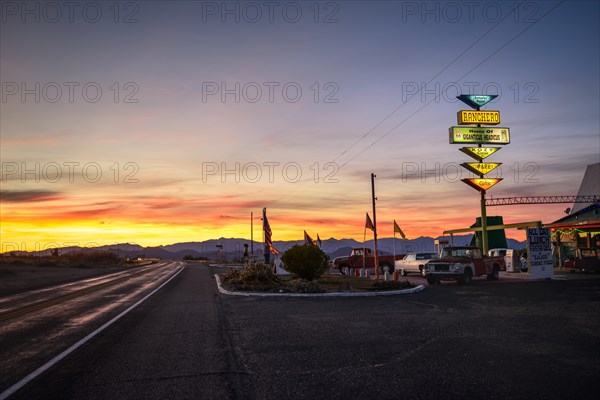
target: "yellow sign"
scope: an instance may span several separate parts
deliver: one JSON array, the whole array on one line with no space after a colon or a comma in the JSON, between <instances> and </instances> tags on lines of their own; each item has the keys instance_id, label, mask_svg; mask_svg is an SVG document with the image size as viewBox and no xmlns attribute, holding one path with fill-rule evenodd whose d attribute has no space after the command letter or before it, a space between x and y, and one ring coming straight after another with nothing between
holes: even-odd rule
<instances>
[{"instance_id":1,"label":"yellow sign","mask_svg":"<svg viewBox=\"0 0 600 400\"><path fill-rule=\"evenodd\" d=\"M493 170L497 167L501 165L501 163L464 163L460 165L476 175L485 175Z\"/></svg>"},{"instance_id":2,"label":"yellow sign","mask_svg":"<svg viewBox=\"0 0 600 400\"><path fill-rule=\"evenodd\" d=\"M468 155L476 160L480 161L488 157L493 154L497 151L501 149L501 147L463 147L459 149L459 150Z\"/></svg>"},{"instance_id":3,"label":"yellow sign","mask_svg":"<svg viewBox=\"0 0 600 400\"><path fill-rule=\"evenodd\" d=\"M461 180L473 188L481 192L484 192L502 180L504 178L466 178Z\"/></svg>"},{"instance_id":4,"label":"yellow sign","mask_svg":"<svg viewBox=\"0 0 600 400\"><path fill-rule=\"evenodd\" d=\"M488 125L496 125L500 123L500 115L499 111L462 110L457 112L457 119L459 125L475 125L479 124Z\"/></svg>"}]
</instances>

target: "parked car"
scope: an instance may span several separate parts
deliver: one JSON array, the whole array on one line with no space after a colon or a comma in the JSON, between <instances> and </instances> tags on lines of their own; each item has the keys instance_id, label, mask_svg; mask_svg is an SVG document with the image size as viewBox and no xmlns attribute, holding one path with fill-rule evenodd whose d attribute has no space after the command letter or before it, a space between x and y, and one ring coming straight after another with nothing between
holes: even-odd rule
<instances>
[{"instance_id":1,"label":"parked car","mask_svg":"<svg viewBox=\"0 0 600 400\"><path fill-rule=\"evenodd\" d=\"M373 268L375 263L371 250L367 248L356 248L351 251L350 256L336 257L333 262L334 268L337 268L344 275L343 268L362 268L364 263L365 268ZM389 272L389 273L393 272L395 261L404 257L404 254L394 256L392 255L384 255L378 254L378 263L382 273ZM363 258L363 251L367 255Z\"/></svg>"},{"instance_id":2,"label":"parked car","mask_svg":"<svg viewBox=\"0 0 600 400\"><path fill-rule=\"evenodd\" d=\"M499 280L499 271L506 270L504 257L499 256L495 257L483 256L480 248L472 246L456 246L454 247L445 247L440 258L427 263L425 268L427 281L430 285L436 284L443 280L456 280L462 284L469 284L473 277L477 277L486 275L488 280Z\"/></svg>"},{"instance_id":3,"label":"parked car","mask_svg":"<svg viewBox=\"0 0 600 400\"><path fill-rule=\"evenodd\" d=\"M400 271L401 275L405 276L409 273L418 273L425 277L425 264L431 260L436 259L439 257L437 253L433 252L427 252L417 253L413 252L411 253L407 253L403 259L395 261L395 270Z\"/></svg>"},{"instance_id":4,"label":"parked car","mask_svg":"<svg viewBox=\"0 0 600 400\"><path fill-rule=\"evenodd\" d=\"M565 262L564 267L585 272L600 272L600 249L590 248L577 248L574 256Z\"/></svg>"},{"instance_id":5,"label":"parked car","mask_svg":"<svg viewBox=\"0 0 600 400\"><path fill-rule=\"evenodd\" d=\"M505 263L505 267L507 272L521 272L521 261L519 256L519 252L516 250L505 248L495 248L488 250L488 256L493 257L504 257ZM525 264L525 272L528 270Z\"/></svg>"}]
</instances>

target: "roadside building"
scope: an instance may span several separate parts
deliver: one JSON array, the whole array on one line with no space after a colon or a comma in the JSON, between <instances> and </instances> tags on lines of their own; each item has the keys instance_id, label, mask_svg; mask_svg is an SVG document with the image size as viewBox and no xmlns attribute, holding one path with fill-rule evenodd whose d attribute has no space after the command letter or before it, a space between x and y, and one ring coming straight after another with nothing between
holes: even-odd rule
<instances>
[{"instance_id":1,"label":"roadside building","mask_svg":"<svg viewBox=\"0 0 600 400\"><path fill-rule=\"evenodd\" d=\"M568 215L549 224L545 224L546 227L551 229L552 239L554 248L555 262L555 266L563 268L568 260L574 259L577 255L578 249L600 249L600 203L574 203L572 207L565 210ZM588 165L578 192L578 196L583 196L596 195L600 194L600 163Z\"/></svg>"}]
</instances>

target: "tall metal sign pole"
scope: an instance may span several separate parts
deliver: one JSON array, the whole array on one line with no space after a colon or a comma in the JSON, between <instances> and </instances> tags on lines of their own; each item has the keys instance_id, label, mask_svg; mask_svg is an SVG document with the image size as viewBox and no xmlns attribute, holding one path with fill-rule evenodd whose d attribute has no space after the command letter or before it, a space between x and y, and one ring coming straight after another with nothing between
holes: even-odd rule
<instances>
[{"instance_id":1,"label":"tall metal sign pole","mask_svg":"<svg viewBox=\"0 0 600 400\"><path fill-rule=\"evenodd\" d=\"M505 145L510 143L510 129L505 127L490 127L481 125L496 125L500 123L500 111L483 111L479 108L493 100L498 95L461 95L456 97L475 110L460 110L457 115L458 124L464 126L450 126L450 144L477 144L477 147L463 147L459 150L476 160L476 163L464 163L460 165L479 177L477 178L467 178L462 181L480 192L481 212L481 226L482 230L481 245L483 253L487 255L488 247L487 220L485 199L486 191L503 179L501 178L488 178L484 176L502 163L483 163L484 159L498 151L501 147L483 147L482 144L492 144ZM463 125L477 125L475 127Z\"/></svg>"},{"instance_id":2,"label":"tall metal sign pole","mask_svg":"<svg viewBox=\"0 0 600 400\"><path fill-rule=\"evenodd\" d=\"M377 234L376 205L375 188L374 184L374 180L376 176L374 173L371 173L372 198L373 217L374 235L374 265L376 273L376 279L380 278L378 260L377 241ZM363 259L367 258L365 253L365 255L363 255Z\"/></svg>"}]
</instances>

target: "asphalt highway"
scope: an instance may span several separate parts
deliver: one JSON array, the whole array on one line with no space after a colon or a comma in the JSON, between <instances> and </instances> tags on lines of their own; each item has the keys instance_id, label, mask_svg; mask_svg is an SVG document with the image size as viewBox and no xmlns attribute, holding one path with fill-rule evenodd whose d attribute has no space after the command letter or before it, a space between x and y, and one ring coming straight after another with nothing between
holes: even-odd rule
<instances>
[{"instance_id":1,"label":"asphalt highway","mask_svg":"<svg viewBox=\"0 0 600 400\"><path fill-rule=\"evenodd\" d=\"M475 280L471 286L449 285L432 286L417 294L401 296L360 298L244 298L223 296L217 292L212 274L218 269L193 264L187 266L152 296L12 395L11 399L400 399L595 399L600 391L600 287L600 280L489 283ZM27 370L21 367L27 346L36 341L69 344L82 334L76 325L64 335L55 328L47 330L40 324L38 337L7 337L11 325L4 324L0 332L2 343L2 391ZM43 364L50 355L33 346L27 365ZM177 267L172 264L171 277Z\"/></svg>"}]
</instances>

